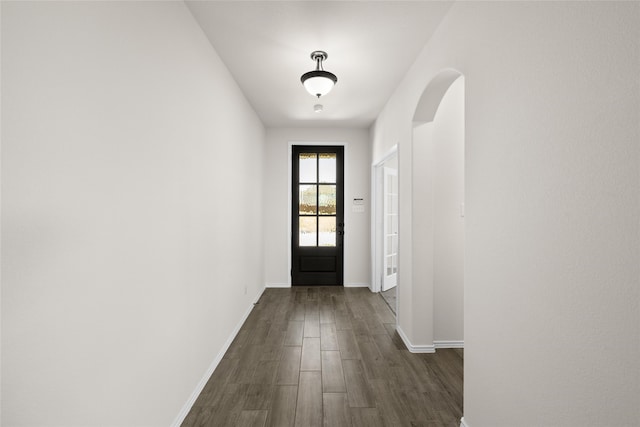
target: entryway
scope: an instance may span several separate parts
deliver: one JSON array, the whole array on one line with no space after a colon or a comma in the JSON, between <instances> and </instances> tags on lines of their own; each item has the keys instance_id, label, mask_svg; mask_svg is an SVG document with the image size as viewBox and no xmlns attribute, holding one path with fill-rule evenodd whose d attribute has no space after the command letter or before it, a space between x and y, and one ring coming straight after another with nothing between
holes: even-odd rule
<instances>
[{"instance_id":1,"label":"entryway","mask_svg":"<svg viewBox=\"0 0 640 427\"><path fill-rule=\"evenodd\" d=\"M293 145L292 150L292 225L291 245L292 261L291 282L293 286L302 285L343 285L343 251L344 217L344 146L325 146Z\"/></svg>"}]
</instances>

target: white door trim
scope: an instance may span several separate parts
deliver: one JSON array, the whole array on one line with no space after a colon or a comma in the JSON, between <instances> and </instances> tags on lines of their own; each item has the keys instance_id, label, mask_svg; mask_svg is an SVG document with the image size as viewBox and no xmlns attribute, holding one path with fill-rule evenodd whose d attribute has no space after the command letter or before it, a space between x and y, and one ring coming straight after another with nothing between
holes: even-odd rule
<instances>
[{"instance_id":1,"label":"white door trim","mask_svg":"<svg viewBox=\"0 0 640 427\"><path fill-rule=\"evenodd\" d=\"M381 224L383 219L381 194L383 183L383 167L385 162L398 154L398 145L394 144L386 154L376 161L372 162L371 177L371 264L372 268L371 281L371 286L370 288L372 292L381 292L381 283L383 276L383 265L381 258L383 241L381 237Z\"/></svg>"}]
</instances>

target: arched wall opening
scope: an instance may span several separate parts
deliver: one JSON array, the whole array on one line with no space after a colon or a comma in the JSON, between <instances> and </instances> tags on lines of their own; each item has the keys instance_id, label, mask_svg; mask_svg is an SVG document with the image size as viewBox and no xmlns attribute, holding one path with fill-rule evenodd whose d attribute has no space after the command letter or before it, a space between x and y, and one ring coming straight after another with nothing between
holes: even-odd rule
<instances>
[{"instance_id":1,"label":"arched wall opening","mask_svg":"<svg viewBox=\"0 0 640 427\"><path fill-rule=\"evenodd\" d=\"M412 298L413 328L416 336L432 337L432 349L463 347L464 289L464 113L464 76L456 70L444 70L431 81L424 91L417 106L413 121L412 148L412 213ZM423 350L429 351L429 344ZM430 329L420 332L421 328Z\"/></svg>"}]
</instances>

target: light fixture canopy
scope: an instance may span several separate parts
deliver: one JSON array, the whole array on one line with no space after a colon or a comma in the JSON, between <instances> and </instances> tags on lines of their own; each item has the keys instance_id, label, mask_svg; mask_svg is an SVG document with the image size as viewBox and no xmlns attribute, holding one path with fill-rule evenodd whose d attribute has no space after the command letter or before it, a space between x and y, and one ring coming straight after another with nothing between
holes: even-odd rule
<instances>
[{"instance_id":1,"label":"light fixture canopy","mask_svg":"<svg viewBox=\"0 0 640 427\"><path fill-rule=\"evenodd\" d=\"M328 58L327 52L321 51L315 51L310 54L312 60L316 61L316 69L303 74L301 77L301 81L307 91L311 94L319 98L329 92L337 81L336 75L323 69L322 62Z\"/></svg>"}]
</instances>

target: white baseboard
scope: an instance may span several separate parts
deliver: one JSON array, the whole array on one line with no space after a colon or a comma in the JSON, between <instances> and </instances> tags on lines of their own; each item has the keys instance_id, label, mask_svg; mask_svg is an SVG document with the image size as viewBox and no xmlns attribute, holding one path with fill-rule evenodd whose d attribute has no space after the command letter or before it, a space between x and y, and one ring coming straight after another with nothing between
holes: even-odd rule
<instances>
[{"instance_id":1,"label":"white baseboard","mask_svg":"<svg viewBox=\"0 0 640 427\"><path fill-rule=\"evenodd\" d=\"M469 424L466 423L464 417L463 418L462 416L461 421L460 427L470 427Z\"/></svg>"},{"instance_id":2,"label":"white baseboard","mask_svg":"<svg viewBox=\"0 0 640 427\"><path fill-rule=\"evenodd\" d=\"M434 345L436 349L441 348L464 348L464 341L458 341L452 340L454 341L446 340L442 340L440 341L434 341Z\"/></svg>"},{"instance_id":3,"label":"white baseboard","mask_svg":"<svg viewBox=\"0 0 640 427\"><path fill-rule=\"evenodd\" d=\"M266 283L265 286L265 288L290 288L292 284L288 283Z\"/></svg>"},{"instance_id":4,"label":"white baseboard","mask_svg":"<svg viewBox=\"0 0 640 427\"><path fill-rule=\"evenodd\" d=\"M178 415L171 425L171 427L180 427L198 397L204 388L211 376L235 338L257 302L258 302L264 291L264 289L260 289L258 293L238 324L236 326L225 343L222 348L208 368Z\"/></svg>"},{"instance_id":5,"label":"white baseboard","mask_svg":"<svg viewBox=\"0 0 640 427\"><path fill-rule=\"evenodd\" d=\"M343 286L346 288L356 288L365 287L369 288L370 287L369 284L365 283L345 283Z\"/></svg>"},{"instance_id":6,"label":"white baseboard","mask_svg":"<svg viewBox=\"0 0 640 427\"><path fill-rule=\"evenodd\" d=\"M266 283L264 288L290 288L293 286L289 283ZM370 288L369 284L365 283L345 283L342 287L349 288L356 288L365 287Z\"/></svg>"},{"instance_id":7,"label":"white baseboard","mask_svg":"<svg viewBox=\"0 0 640 427\"><path fill-rule=\"evenodd\" d=\"M402 329L397 324L396 329L398 333L407 347L408 350L412 353L435 353L435 345L416 345L412 344Z\"/></svg>"}]
</instances>

